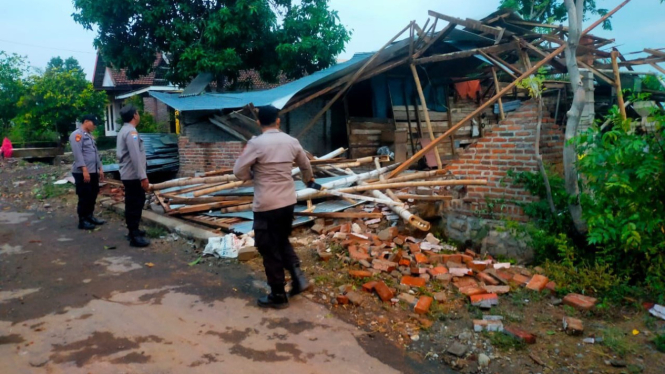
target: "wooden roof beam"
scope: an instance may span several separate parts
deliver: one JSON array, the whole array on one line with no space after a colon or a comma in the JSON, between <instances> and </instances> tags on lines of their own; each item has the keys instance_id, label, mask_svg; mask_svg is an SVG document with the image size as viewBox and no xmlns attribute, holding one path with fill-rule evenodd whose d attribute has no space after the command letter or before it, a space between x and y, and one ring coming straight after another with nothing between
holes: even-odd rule
<instances>
[{"instance_id":1,"label":"wooden roof beam","mask_svg":"<svg viewBox=\"0 0 665 374\"><path fill-rule=\"evenodd\" d=\"M488 26L479 21L467 18L468 19L463 19L446 15L430 10L429 13L430 16L434 17L453 23L484 33L492 34L496 37L503 35L506 36L511 36L515 34L506 30L502 31L502 29L497 27Z\"/></svg>"},{"instance_id":2,"label":"wooden roof beam","mask_svg":"<svg viewBox=\"0 0 665 374\"><path fill-rule=\"evenodd\" d=\"M457 59L470 57L480 53L481 51L487 53L499 53L517 49L519 45L517 42L506 43L492 46L479 48L463 51L454 52L422 58L414 60L415 65L435 62L448 61Z\"/></svg>"}]
</instances>

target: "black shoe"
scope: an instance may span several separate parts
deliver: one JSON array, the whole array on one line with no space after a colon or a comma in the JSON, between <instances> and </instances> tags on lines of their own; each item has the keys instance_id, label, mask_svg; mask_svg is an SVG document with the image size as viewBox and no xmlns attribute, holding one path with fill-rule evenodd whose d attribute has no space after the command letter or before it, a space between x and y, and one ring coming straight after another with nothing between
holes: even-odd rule
<instances>
[{"instance_id":1,"label":"black shoe","mask_svg":"<svg viewBox=\"0 0 665 374\"><path fill-rule=\"evenodd\" d=\"M259 307L268 308L280 309L284 309L288 307L288 301L286 293L277 294L271 292L271 293L258 299L257 302Z\"/></svg>"},{"instance_id":2,"label":"black shoe","mask_svg":"<svg viewBox=\"0 0 665 374\"><path fill-rule=\"evenodd\" d=\"M78 228L84 230L93 230L97 227L92 223L87 220L88 219L81 218L79 220Z\"/></svg>"},{"instance_id":3,"label":"black shoe","mask_svg":"<svg viewBox=\"0 0 665 374\"><path fill-rule=\"evenodd\" d=\"M138 230L135 230L138 235L141 236L145 237L146 233L145 231L141 229L136 229ZM128 240L130 240L131 234L128 234L124 237Z\"/></svg>"},{"instance_id":4,"label":"black shoe","mask_svg":"<svg viewBox=\"0 0 665 374\"><path fill-rule=\"evenodd\" d=\"M129 235L129 242L130 246L135 247L146 247L150 245L150 241L146 238L138 233L138 229Z\"/></svg>"},{"instance_id":5,"label":"black shoe","mask_svg":"<svg viewBox=\"0 0 665 374\"><path fill-rule=\"evenodd\" d=\"M293 297L305 291L310 290L313 286L310 284L305 275L301 270L299 265L296 265L295 267L289 270L292 278L291 289L289 293L289 297Z\"/></svg>"},{"instance_id":6,"label":"black shoe","mask_svg":"<svg viewBox=\"0 0 665 374\"><path fill-rule=\"evenodd\" d=\"M106 221L95 217L92 215L91 215L87 217L87 220L91 223L95 225L102 225L106 223Z\"/></svg>"}]
</instances>

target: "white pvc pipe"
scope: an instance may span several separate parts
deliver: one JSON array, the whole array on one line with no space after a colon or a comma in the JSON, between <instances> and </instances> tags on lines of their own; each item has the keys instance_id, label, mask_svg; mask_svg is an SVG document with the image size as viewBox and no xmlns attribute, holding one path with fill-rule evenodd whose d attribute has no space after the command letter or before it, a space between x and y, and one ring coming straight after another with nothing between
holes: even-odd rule
<instances>
[{"instance_id":1,"label":"white pvc pipe","mask_svg":"<svg viewBox=\"0 0 665 374\"><path fill-rule=\"evenodd\" d=\"M383 174L396 168L400 164L395 164L390 166L386 167L366 173L353 175L333 181L323 184L322 186L327 189L333 189L348 186L353 183L370 179L377 178L379 174ZM296 192L297 200L307 200L325 195L318 190L310 188L307 188Z\"/></svg>"}]
</instances>

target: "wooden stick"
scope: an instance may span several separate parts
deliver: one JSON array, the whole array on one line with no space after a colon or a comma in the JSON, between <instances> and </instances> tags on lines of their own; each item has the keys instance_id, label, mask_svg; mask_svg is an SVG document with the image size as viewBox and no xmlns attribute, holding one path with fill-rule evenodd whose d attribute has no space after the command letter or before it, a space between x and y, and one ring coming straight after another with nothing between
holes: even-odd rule
<instances>
[{"instance_id":1,"label":"wooden stick","mask_svg":"<svg viewBox=\"0 0 665 374\"><path fill-rule=\"evenodd\" d=\"M404 194L396 194L397 197L401 199L408 200L434 201L445 201L452 200L452 196L436 195L424 195Z\"/></svg>"},{"instance_id":2,"label":"wooden stick","mask_svg":"<svg viewBox=\"0 0 665 374\"><path fill-rule=\"evenodd\" d=\"M449 23L444 29L440 31L436 37L432 38L424 47L419 50L413 55L413 60L417 59L428 50L431 46L437 42L446 38L455 28L457 24Z\"/></svg>"},{"instance_id":3,"label":"wooden stick","mask_svg":"<svg viewBox=\"0 0 665 374\"><path fill-rule=\"evenodd\" d=\"M218 196L191 198L179 197L175 197L167 197L169 200L169 204L176 204L192 205L213 203L229 201L239 201L241 202L252 201L253 198L251 196L245 197L224 197Z\"/></svg>"},{"instance_id":4,"label":"wooden stick","mask_svg":"<svg viewBox=\"0 0 665 374\"><path fill-rule=\"evenodd\" d=\"M500 83L497 76L495 67L492 67L492 73L497 93L501 90ZM501 120L505 120L505 114L503 106L502 99L498 98L499 109L500 111L500 116Z\"/></svg>"},{"instance_id":5,"label":"wooden stick","mask_svg":"<svg viewBox=\"0 0 665 374\"><path fill-rule=\"evenodd\" d=\"M491 56L481 51L479 53L484 57L488 59L493 64L497 67L498 67L506 73L515 79L517 79L517 76L512 73L508 68L504 68L502 64L497 61Z\"/></svg>"},{"instance_id":6,"label":"wooden stick","mask_svg":"<svg viewBox=\"0 0 665 374\"><path fill-rule=\"evenodd\" d=\"M328 218L351 219L364 219L362 218L372 219L383 218L383 213L370 213L362 212L364 213L350 212L294 212L294 216L306 216L322 218Z\"/></svg>"},{"instance_id":7,"label":"wooden stick","mask_svg":"<svg viewBox=\"0 0 665 374\"><path fill-rule=\"evenodd\" d=\"M449 91L450 85L448 84L445 90L445 94L446 98L445 104L447 108L447 128L450 129L452 125L452 109L450 97L450 93ZM451 152L451 156L454 158L456 154L455 143L455 138L454 134L451 134L450 138Z\"/></svg>"},{"instance_id":8,"label":"wooden stick","mask_svg":"<svg viewBox=\"0 0 665 374\"><path fill-rule=\"evenodd\" d=\"M251 181L237 181L218 186L209 188L194 192L193 195L194 197L198 197L206 195L224 190L231 189L243 186L247 186L251 185Z\"/></svg>"},{"instance_id":9,"label":"wooden stick","mask_svg":"<svg viewBox=\"0 0 665 374\"><path fill-rule=\"evenodd\" d=\"M606 14L583 31L582 36L586 35L588 33L596 27L602 23L631 1L632 0L625 0L625 1L611 11Z\"/></svg>"},{"instance_id":10,"label":"wooden stick","mask_svg":"<svg viewBox=\"0 0 665 374\"><path fill-rule=\"evenodd\" d=\"M201 204L184 207L177 209L171 211L170 214L177 215L195 213L221 208L232 206L237 206L242 205L242 202L230 201L222 202L205 204Z\"/></svg>"},{"instance_id":11,"label":"wooden stick","mask_svg":"<svg viewBox=\"0 0 665 374\"><path fill-rule=\"evenodd\" d=\"M615 81L615 87L617 91L617 96L618 104L622 118L625 121L627 117L623 96L621 83L620 78L620 74L617 60L618 56L618 51L612 51L611 55Z\"/></svg>"},{"instance_id":12,"label":"wooden stick","mask_svg":"<svg viewBox=\"0 0 665 374\"><path fill-rule=\"evenodd\" d=\"M486 185L488 180L439 180L437 181L428 181L406 182L391 183L379 184L380 183L375 184L336 189L336 191L347 193L352 192L362 192L375 190L396 189L411 187L418 187L425 186L429 187L434 186L446 186L469 185Z\"/></svg>"},{"instance_id":13,"label":"wooden stick","mask_svg":"<svg viewBox=\"0 0 665 374\"><path fill-rule=\"evenodd\" d=\"M433 141L435 138L433 131L425 98L420 81L419 77L417 73L415 65L411 64L410 67L416 86L417 91L420 98L421 104L423 107L425 119L429 134L431 140ZM434 148L437 164L439 169L442 169L443 167L440 155L439 156L438 148ZM420 110L417 105L416 110L418 111Z\"/></svg>"},{"instance_id":14,"label":"wooden stick","mask_svg":"<svg viewBox=\"0 0 665 374\"><path fill-rule=\"evenodd\" d=\"M390 46L391 44L407 30L411 27L411 23L404 28L370 58L361 68L357 70L351 78L345 85L310 121L306 127L295 137L298 138L302 137L305 133L309 131L323 114L346 92L350 86L354 84L364 71L368 67L376 60L383 50Z\"/></svg>"},{"instance_id":15,"label":"wooden stick","mask_svg":"<svg viewBox=\"0 0 665 374\"><path fill-rule=\"evenodd\" d=\"M649 65L651 66L662 73L663 74L665 74L665 69L659 66L655 63L650 63Z\"/></svg>"},{"instance_id":16,"label":"wooden stick","mask_svg":"<svg viewBox=\"0 0 665 374\"><path fill-rule=\"evenodd\" d=\"M514 65L507 62L506 61L495 54L487 54L490 58L494 59L502 65L505 66L510 69L513 73L522 75L522 71L516 67ZM517 78L515 75L515 80ZM514 76L512 73L511 76Z\"/></svg>"},{"instance_id":17,"label":"wooden stick","mask_svg":"<svg viewBox=\"0 0 665 374\"><path fill-rule=\"evenodd\" d=\"M434 170L428 171L416 172L404 175L400 177L385 179L386 183L395 183L402 182L419 179L425 179L443 175L444 175L448 172L445 170ZM381 181L376 181L372 183L380 182Z\"/></svg>"},{"instance_id":18,"label":"wooden stick","mask_svg":"<svg viewBox=\"0 0 665 374\"><path fill-rule=\"evenodd\" d=\"M665 52L658 50L654 49L650 49L646 48L645 50L644 48L644 52L648 53L657 57L665 57Z\"/></svg>"},{"instance_id":19,"label":"wooden stick","mask_svg":"<svg viewBox=\"0 0 665 374\"><path fill-rule=\"evenodd\" d=\"M204 189L223 185L229 182L222 182L224 183L206 184L202 184L187 188L179 190L172 192L176 195L183 195L183 194L201 190Z\"/></svg>"},{"instance_id":20,"label":"wooden stick","mask_svg":"<svg viewBox=\"0 0 665 374\"><path fill-rule=\"evenodd\" d=\"M222 169L210 172L207 172L203 174L204 177L215 176L231 174L233 171L232 167L231 169Z\"/></svg>"},{"instance_id":21,"label":"wooden stick","mask_svg":"<svg viewBox=\"0 0 665 374\"><path fill-rule=\"evenodd\" d=\"M473 49L465 51L452 52L444 54L430 56L432 57L421 58L414 60L413 63L417 65L426 63L446 61L462 58L466 58L480 53L481 51L487 53L498 53L516 49L519 45L515 42L511 42L502 44Z\"/></svg>"},{"instance_id":22,"label":"wooden stick","mask_svg":"<svg viewBox=\"0 0 665 374\"><path fill-rule=\"evenodd\" d=\"M505 87L493 97L484 103L473 112L468 115L454 126L433 141L399 166L394 170L393 170L389 176L390 179L406 169L415 162L422 157L433 148L437 146L441 141L449 136L456 131L470 120L480 114L490 105L491 105L504 95L514 88L519 81L528 77L537 71L539 68L564 51L566 45L562 45L544 59L540 61L527 71L520 76L518 80L514 81Z\"/></svg>"},{"instance_id":23,"label":"wooden stick","mask_svg":"<svg viewBox=\"0 0 665 374\"><path fill-rule=\"evenodd\" d=\"M577 60L578 64L582 65L585 68L589 70L595 75L602 80L614 87L616 87L616 85L615 81L611 79L604 74L600 72L596 69L582 61L582 59L578 57Z\"/></svg>"}]
</instances>

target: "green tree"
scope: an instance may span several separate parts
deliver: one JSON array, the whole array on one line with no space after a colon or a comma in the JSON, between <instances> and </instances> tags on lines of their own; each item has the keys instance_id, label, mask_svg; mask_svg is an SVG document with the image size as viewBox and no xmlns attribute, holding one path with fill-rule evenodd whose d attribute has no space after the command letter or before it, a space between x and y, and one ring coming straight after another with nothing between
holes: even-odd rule
<instances>
[{"instance_id":1,"label":"green tree","mask_svg":"<svg viewBox=\"0 0 665 374\"><path fill-rule=\"evenodd\" d=\"M568 20L569 16L564 0L501 0L499 9L514 9L526 20L542 23L561 23ZM584 14L585 18L590 15L595 15L602 16L607 14L608 10L603 8L598 8L595 0L584 0ZM603 28L607 30L611 30L611 22L608 20L603 23Z\"/></svg>"},{"instance_id":2,"label":"green tree","mask_svg":"<svg viewBox=\"0 0 665 374\"><path fill-rule=\"evenodd\" d=\"M350 38L350 33L340 23L337 12L330 9L327 0L158 0L147 2L128 0L73 0L76 11L72 17L87 29L99 31L93 44L100 50L107 62L115 66L126 68L131 79L152 71L155 52L165 52L170 58L168 79L175 84L185 84L200 72L211 72L219 84L225 79L235 82L241 69L256 69L264 80L275 82L281 71L291 78L298 78L334 64L336 58Z\"/></svg>"},{"instance_id":3,"label":"green tree","mask_svg":"<svg viewBox=\"0 0 665 374\"><path fill-rule=\"evenodd\" d=\"M83 70L78 61L74 57L70 57L64 60L59 56L52 58L47 64L46 71L57 69L65 71L69 71L76 70L83 74L84 74Z\"/></svg>"},{"instance_id":4,"label":"green tree","mask_svg":"<svg viewBox=\"0 0 665 374\"><path fill-rule=\"evenodd\" d=\"M20 98L24 93L26 89L24 81L28 68L25 58L16 54L10 55L0 50L0 130L5 136L10 127L12 119L18 114L17 104Z\"/></svg>"},{"instance_id":5,"label":"green tree","mask_svg":"<svg viewBox=\"0 0 665 374\"><path fill-rule=\"evenodd\" d=\"M27 90L18 102L18 114L15 120L16 125L22 127L24 133L29 134L30 140L42 139L50 134L57 134L63 142L73 129L77 119L86 114L94 114L102 119L107 98L104 92L94 90L92 83L88 82L80 69L64 70L53 65L42 75L33 75L26 80Z\"/></svg>"}]
</instances>

